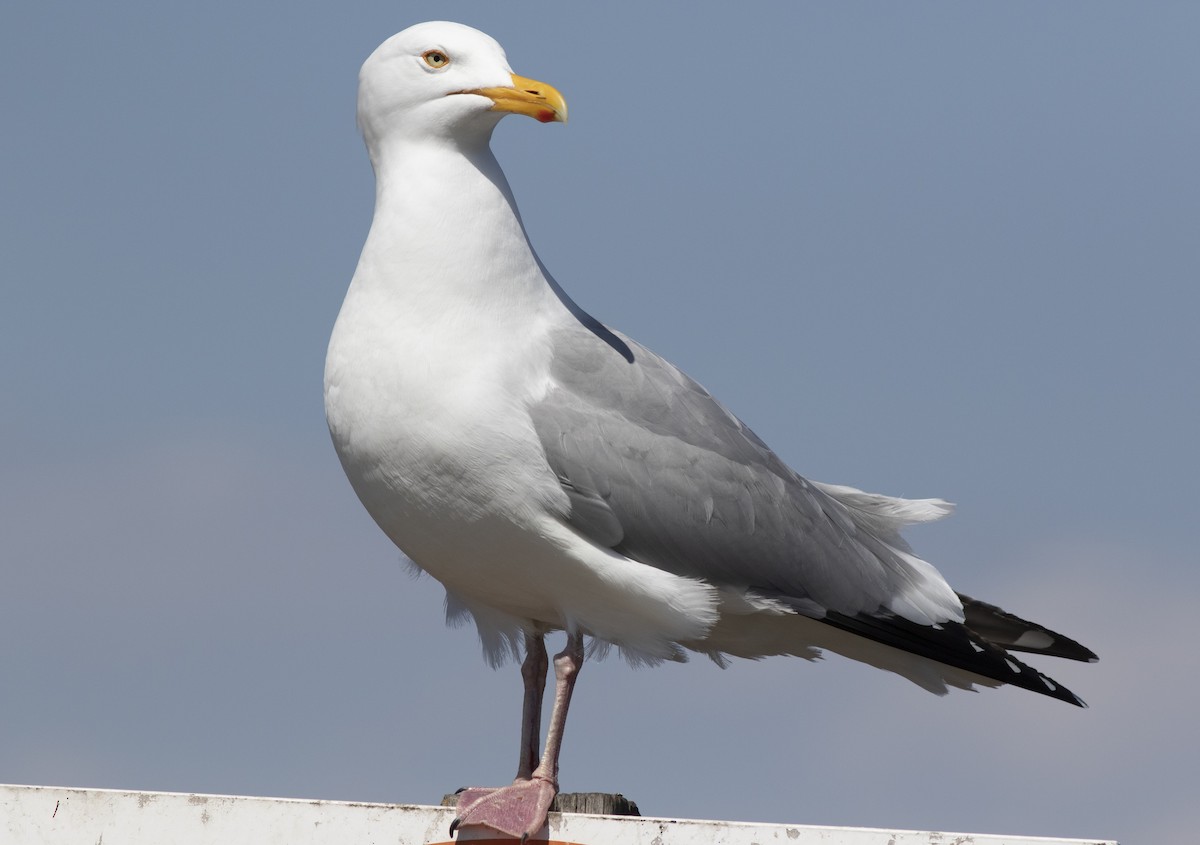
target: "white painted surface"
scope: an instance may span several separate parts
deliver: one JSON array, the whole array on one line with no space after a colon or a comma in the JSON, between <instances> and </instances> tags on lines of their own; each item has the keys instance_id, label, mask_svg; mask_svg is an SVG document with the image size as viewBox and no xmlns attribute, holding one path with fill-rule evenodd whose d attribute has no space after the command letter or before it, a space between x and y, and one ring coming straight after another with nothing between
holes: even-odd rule
<instances>
[{"instance_id":1,"label":"white painted surface","mask_svg":"<svg viewBox=\"0 0 1200 845\"><path fill-rule=\"evenodd\" d=\"M308 843L312 845L430 845L449 841L447 830L454 813L452 808L250 797L0 785L0 844L5 845L257 845ZM549 825L551 842L615 845L843 845L1113 845L1099 840L1051 839L1029 837L742 823L732 822L552 814ZM458 841L489 842L488 837L464 833Z\"/></svg>"}]
</instances>

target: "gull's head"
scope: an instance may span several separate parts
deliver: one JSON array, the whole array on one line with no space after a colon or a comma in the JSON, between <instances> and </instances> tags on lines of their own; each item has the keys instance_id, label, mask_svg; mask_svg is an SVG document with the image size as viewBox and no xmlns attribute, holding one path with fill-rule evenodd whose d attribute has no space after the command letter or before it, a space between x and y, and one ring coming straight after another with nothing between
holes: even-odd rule
<instances>
[{"instance_id":1,"label":"gull's head","mask_svg":"<svg viewBox=\"0 0 1200 845\"><path fill-rule=\"evenodd\" d=\"M365 62L359 76L358 122L370 147L389 137L425 138L446 136L463 142L486 141L499 119L508 113L524 114L543 122L566 121L567 111L563 97L551 86L513 74L502 47L487 34L455 22L426 22L408 28L385 41Z\"/></svg>"}]
</instances>

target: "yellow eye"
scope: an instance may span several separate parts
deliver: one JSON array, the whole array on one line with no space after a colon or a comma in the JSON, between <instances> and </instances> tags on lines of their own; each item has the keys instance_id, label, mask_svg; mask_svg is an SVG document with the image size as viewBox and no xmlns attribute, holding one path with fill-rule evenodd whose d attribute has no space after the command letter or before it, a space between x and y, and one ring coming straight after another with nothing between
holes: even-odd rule
<instances>
[{"instance_id":1,"label":"yellow eye","mask_svg":"<svg viewBox=\"0 0 1200 845\"><path fill-rule=\"evenodd\" d=\"M450 63L450 59L444 52L435 49L427 51L421 55L427 65L433 68L438 69L445 67Z\"/></svg>"}]
</instances>

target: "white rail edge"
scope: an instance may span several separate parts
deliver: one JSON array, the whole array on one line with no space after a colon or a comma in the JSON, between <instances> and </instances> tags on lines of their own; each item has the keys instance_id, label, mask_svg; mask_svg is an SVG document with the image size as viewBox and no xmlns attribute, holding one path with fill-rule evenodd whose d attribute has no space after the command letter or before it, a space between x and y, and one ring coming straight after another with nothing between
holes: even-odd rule
<instances>
[{"instance_id":1,"label":"white rail edge","mask_svg":"<svg viewBox=\"0 0 1200 845\"><path fill-rule=\"evenodd\" d=\"M454 808L432 806L39 786L0 785L0 842L13 845L105 845L271 845L301 843L316 845L370 845L374 843L398 843L402 845L443 845L452 841L448 831ZM683 819L553 813L548 824L548 842L578 845L895 845L1118 845L1111 840L1055 838ZM509 841L476 831L460 831L457 842L496 843ZM531 845L547 841L532 839Z\"/></svg>"}]
</instances>

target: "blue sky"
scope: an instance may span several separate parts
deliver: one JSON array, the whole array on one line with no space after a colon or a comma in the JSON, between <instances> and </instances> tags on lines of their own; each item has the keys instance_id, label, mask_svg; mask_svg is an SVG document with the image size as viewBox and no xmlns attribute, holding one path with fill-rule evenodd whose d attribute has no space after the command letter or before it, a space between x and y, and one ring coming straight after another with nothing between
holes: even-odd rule
<instances>
[{"instance_id":1,"label":"blue sky","mask_svg":"<svg viewBox=\"0 0 1200 845\"><path fill-rule=\"evenodd\" d=\"M42 2L0 12L0 256L0 394L0 679L0 782L431 803L458 786L507 782L515 765L520 686L516 669L485 669L473 631L443 628L440 586L411 576L352 496L329 443L320 400L324 348L370 219L373 181L353 120L357 67L383 38L421 19L458 19L496 36L517 72L555 84L571 104L567 127L508 118L494 140L540 257L582 306L685 367L808 477L901 495L947 497L960 505L954 518L912 533L913 544L959 588L1075 636L1101 654L1099 665L1038 664L1089 700L1087 712L1011 689L939 697L842 659L631 670L616 659L584 667L565 742L562 782L567 791L621 790L651 815L1178 841L1195 832L1197 660L1190 623L1200 586L1194 538L1200 392L1197 387L1200 236L1200 10L1188 3L781 4L732 13L726 3L665 3L648 6L444 3L107 5Z\"/></svg>"}]
</instances>

